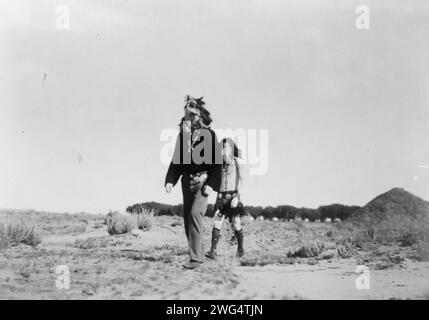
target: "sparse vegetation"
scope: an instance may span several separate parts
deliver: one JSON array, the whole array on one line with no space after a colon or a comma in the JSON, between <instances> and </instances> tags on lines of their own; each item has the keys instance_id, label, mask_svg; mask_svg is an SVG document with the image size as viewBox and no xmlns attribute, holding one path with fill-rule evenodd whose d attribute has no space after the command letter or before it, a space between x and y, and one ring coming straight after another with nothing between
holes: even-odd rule
<instances>
[{"instance_id":1,"label":"sparse vegetation","mask_svg":"<svg viewBox=\"0 0 429 320\"><path fill-rule=\"evenodd\" d=\"M87 249L100 248L107 247L109 243L106 239L102 238L101 239L93 238L88 238L86 239L77 239L71 246L76 248L83 249Z\"/></svg>"},{"instance_id":2,"label":"sparse vegetation","mask_svg":"<svg viewBox=\"0 0 429 320\"><path fill-rule=\"evenodd\" d=\"M0 248L3 247L3 248L12 245L17 245L21 243L33 246L37 246L42 240L40 233L34 222L30 220L25 220L18 217L14 217L9 216L1 218L0 223Z\"/></svg>"},{"instance_id":3,"label":"sparse vegetation","mask_svg":"<svg viewBox=\"0 0 429 320\"><path fill-rule=\"evenodd\" d=\"M429 244L428 242L420 241L417 244L417 257L419 261L425 261L425 262L429 261Z\"/></svg>"},{"instance_id":4,"label":"sparse vegetation","mask_svg":"<svg viewBox=\"0 0 429 320\"><path fill-rule=\"evenodd\" d=\"M417 221L408 217L400 218L397 216L390 216L379 222L363 220L359 221L350 221L343 224L339 224L336 229L329 234L332 238L336 238L339 243L349 242L355 246L360 247L368 243L376 243L380 244L393 243L397 243L403 247L410 246L427 241L428 237L428 228L429 224L423 220Z\"/></svg>"},{"instance_id":5,"label":"sparse vegetation","mask_svg":"<svg viewBox=\"0 0 429 320\"><path fill-rule=\"evenodd\" d=\"M134 218L130 215L126 214L121 214L121 213L114 211L116 212L110 212L108 213L106 218L107 230L110 235L113 235L127 233L131 231L132 229L136 227L136 222Z\"/></svg>"},{"instance_id":6,"label":"sparse vegetation","mask_svg":"<svg viewBox=\"0 0 429 320\"><path fill-rule=\"evenodd\" d=\"M429 204L425 201L409 193L402 189L395 188L377 197L355 213L349 220L341 224L337 224L337 228L331 231L328 236L336 239L338 243L348 243L354 246L361 247L369 243L383 244L392 243L397 243L404 247L415 245L428 242L429 238Z\"/></svg>"},{"instance_id":7,"label":"sparse vegetation","mask_svg":"<svg viewBox=\"0 0 429 320\"><path fill-rule=\"evenodd\" d=\"M134 229L139 229L144 231L148 231L152 228L154 216L156 215L156 210L143 209L138 212L134 212L123 214L116 211L108 213L105 220L107 226L107 230L110 235L129 233Z\"/></svg>"},{"instance_id":8,"label":"sparse vegetation","mask_svg":"<svg viewBox=\"0 0 429 320\"><path fill-rule=\"evenodd\" d=\"M304 222L299 218L295 218L293 221L294 224L297 230L297 232L299 232L303 229L305 228Z\"/></svg>"},{"instance_id":9,"label":"sparse vegetation","mask_svg":"<svg viewBox=\"0 0 429 320\"><path fill-rule=\"evenodd\" d=\"M420 285L413 294L413 298L425 295L426 287L421 282L427 278L428 269L420 266L420 261L429 261L429 246L423 218L424 214L408 214L409 210L421 211L426 206L414 198L406 196L398 203L389 195L377 199L378 206L365 206L358 215L340 223L306 223L304 211L290 219L256 221L250 223L250 216L243 218L245 241L245 256L236 259L237 244L227 242L233 233L233 227L226 222L218 248L218 260L206 262L197 270L184 270L182 266L190 257L183 228L183 218L176 216L159 216L145 208L128 214L114 212L104 215L38 213L33 211L0 213L0 217L18 218L42 229L47 235L43 245L33 248L25 245L10 247L11 238L15 238L14 243L23 243L18 241L25 232L10 232L3 226L0 232L0 245L9 246L0 253L0 296L7 298L84 298L143 299L147 298L174 299L222 298L226 296L236 298L251 297L255 299L269 297L273 299L293 297L296 288L300 289L300 282L307 283L320 276L334 277L354 281L356 264L365 265L371 270L382 270L386 275L378 284L388 290L394 287ZM68 265L73 275L73 292L57 291L51 280L56 266L61 264ZM206 250L210 245L210 232L213 221L204 216L204 246ZM341 286L333 286L323 292L323 296L333 291L340 295ZM409 289L406 296L399 291L393 293L395 297L403 298L408 296ZM288 279L286 285L281 284L283 277ZM144 234L139 228L152 231ZM338 258L352 258L338 262ZM405 196L401 192L393 197ZM10 228L10 230L21 230L24 228ZM415 204L403 204L409 200ZM308 291L305 296L314 297ZM378 298L376 293L370 297Z\"/></svg>"},{"instance_id":10,"label":"sparse vegetation","mask_svg":"<svg viewBox=\"0 0 429 320\"><path fill-rule=\"evenodd\" d=\"M99 223L104 220L104 215L85 213L84 212L71 214L67 213L59 213L31 210L22 210L0 209L0 218L4 219L9 218L21 219L25 221L32 221L37 226L39 231L42 236L56 234L56 235L65 234L76 234L84 232L90 224Z\"/></svg>"},{"instance_id":11,"label":"sparse vegetation","mask_svg":"<svg viewBox=\"0 0 429 320\"><path fill-rule=\"evenodd\" d=\"M135 214L137 221L137 225L139 229L145 231L149 231L152 227L153 223L153 219L156 214L156 211L152 209L144 209L140 212Z\"/></svg>"},{"instance_id":12,"label":"sparse vegetation","mask_svg":"<svg viewBox=\"0 0 429 320\"><path fill-rule=\"evenodd\" d=\"M288 253L288 257L295 257L306 258L315 257L322 253L324 251L325 247L324 243L317 241L316 242L310 243L299 248L298 250L292 251Z\"/></svg>"},{"instance_id":13,"label":"sparse vegetation","mask_svg":"<svg viewBox=\"0 0 429 320\"><path fill-rule=\"evenodd\" d=\"M256 253L254 252L250 252L252 253L246 255L240 259L240 264L243 266L255 266L276 265L293 264L294 260L287 257L283 255L274 255L269 253L265 253L265 254L261 252Z\"/></svg>"}]
</instances>

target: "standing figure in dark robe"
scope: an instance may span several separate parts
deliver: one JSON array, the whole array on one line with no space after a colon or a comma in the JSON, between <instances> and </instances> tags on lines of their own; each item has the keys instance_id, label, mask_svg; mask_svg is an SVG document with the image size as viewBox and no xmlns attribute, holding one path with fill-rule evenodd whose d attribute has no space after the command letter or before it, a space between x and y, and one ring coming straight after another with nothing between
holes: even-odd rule
<instances>
[{"instance_id":1,"label":"standing figure in dark robe","mask_svg":"<svg viewBox=\"0 0 429 320\"><path fill-rule=\"evenodd\" d=\"M187 96L185 100L186 104L184 108L185 114L180 123L180 132L177 139L172 159L165 180L165 189L169 194L181 176L181 181L183 197L183 211L185 231L187 237L189 249L190 261L183 266L186 268L191 269L199 267L204 260L203 237L203 218L207 209L209 194L214 191L218 192L221 184L222 168L222 162L221 147L218 141L215 133L209 126L212 121L210 114L204 106L205 102L200 98L198 99Z\"/></svg>"}]
</instances>

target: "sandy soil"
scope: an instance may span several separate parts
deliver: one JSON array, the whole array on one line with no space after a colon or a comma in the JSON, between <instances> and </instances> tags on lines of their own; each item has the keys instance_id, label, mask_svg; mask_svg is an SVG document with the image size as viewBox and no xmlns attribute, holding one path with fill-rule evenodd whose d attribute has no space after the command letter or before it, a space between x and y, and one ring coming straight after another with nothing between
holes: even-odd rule
<instances>
[{"instance_id":1,"label":"sandy soil","mask_svg":"<svg viewBox=\"0 0 429 320\"><path fill-rule=\"evenodd\" d=\"M245 241L246 257L240 260L235 257L236 245L227 241L233 236L230 226L225 225L219 247L218 261L207 261L197 270L185 270L182 266L187 260L187 245L181 220L177 217L157 217L151 230L138 237L128 234L108 236L105 226L95 228L90 222L84 232L64 234L46 234L41 245L34 248L23 244L0 251L0 299L7 299L386 299L429 298L429 263L416 261L412 247L403 248L391 244L372 250L355 252L345 259L339 256L335 243L326 234L334 225L316 223L300 224L285 222L258 221L245 225ZM317 242L324 242L323 252L314 256L291 257L289 253ZM359 274L355 272L357 266L363 264L369 267L370 289L357 289L355 282ZM57 265L66 265L70 272L70 289L58 289L55 282L60 275L55 273ZM211 220L207 218L205 246L209 248L211 229Z\"/></svg>"}]
</instances>

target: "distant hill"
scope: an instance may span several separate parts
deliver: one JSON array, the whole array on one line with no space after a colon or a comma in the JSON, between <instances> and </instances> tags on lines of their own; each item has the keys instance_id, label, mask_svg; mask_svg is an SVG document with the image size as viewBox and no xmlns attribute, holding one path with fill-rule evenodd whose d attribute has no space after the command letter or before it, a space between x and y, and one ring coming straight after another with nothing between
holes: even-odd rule
<instances>
[{"instance_id":1,"label":"distant hill","mask_svg":"<svg viewBox=\"0 0 429 320\"><path fill-rule=\"evenodd\" d=\"M368 230L366 231L373 239L398 240L403 242L414 243L418 239L429 240L429 202L426 201L412 194L401 188L394 188L378 196L351 215L349 222L354 225L356 229Z\"/></svg>"},{"instance_id":2,"label":"distant hill","mask_svg":"<svg viewBox=\"0 0 429 320\"><path fill-rule=\"evenodd\" d=\"M403 218L420 220L429 217L429 202L422 199L401 188L394 188L378 196L365 205L365 206L353 213L351 219L358 221L370 220L373 223L377 223L393 217L399 218Z\"/></svg>"}]
</instances>

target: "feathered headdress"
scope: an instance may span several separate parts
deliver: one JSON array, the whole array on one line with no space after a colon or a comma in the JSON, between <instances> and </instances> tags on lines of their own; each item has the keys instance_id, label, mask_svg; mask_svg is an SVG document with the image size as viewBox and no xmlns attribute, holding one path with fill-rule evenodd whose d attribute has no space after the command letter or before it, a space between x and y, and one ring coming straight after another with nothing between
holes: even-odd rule
<instances>
[{"instance_id":1,"label":"feathered headdress","mask_svg":"<svg viewBox=\"0 0 429 320\"><path fill-rule=\"evenodd\" d=\"M209 126L211 124L212 120L210 113L205 107L205 102L203 101L203 97L198 98L194 98L187 95L185 98L186 107L188 107L192 110L197 110L198 113L201 118L202 122L205 126Z\"/></svg>"}]
</instances>

